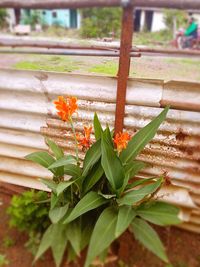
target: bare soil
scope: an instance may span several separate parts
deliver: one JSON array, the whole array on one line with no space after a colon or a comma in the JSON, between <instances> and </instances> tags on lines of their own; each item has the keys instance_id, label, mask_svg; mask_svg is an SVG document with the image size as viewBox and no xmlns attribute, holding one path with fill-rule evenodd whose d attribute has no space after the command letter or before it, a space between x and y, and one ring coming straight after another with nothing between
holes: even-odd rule
<instances>
[{"instance_id":1,"label":"bare soil","mask_svg":"<svg viewBox=\"0 0 200 267\"><path fill-rule=\"evenodd\" d=\"M114 244L113 251L117 256L118 260L113 263L106 264L106 267L173 267L200 267L200 235L181 230L173 227L167 228L157 228L161 238L165 245L169 258L173 265L168 265L164 264L152 254L135 241L132 235L127 232L120 237L119 241ZM0 199L2 203L0 206L0 240L3 241L6 236L14 240L14 244L11 246L6 248L2 241L0 244L0 254L5 255L9 261L8 267L32 267L33 255L23 246L27 240L27 236L14 229L9 228L9 219L6 210L8 206L12 195L11 191L0 186ZM42 259L35 264L35 267L55 267L50 251ZM75 267L82 266L82 264L68 265L64 262L63 267Z\"/></svg>"}]
</instances>

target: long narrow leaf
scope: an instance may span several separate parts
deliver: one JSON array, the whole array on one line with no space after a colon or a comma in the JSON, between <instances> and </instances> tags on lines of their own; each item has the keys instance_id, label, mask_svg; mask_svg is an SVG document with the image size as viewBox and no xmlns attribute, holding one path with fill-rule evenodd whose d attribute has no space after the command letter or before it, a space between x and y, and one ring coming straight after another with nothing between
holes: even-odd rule
<instances>
[{"instance_id":1,"label":"long narrow leaf","mask_svg":"<svg viewBox=\"0 0 200 267\"><path fill-rule=\"evenodd\" d=\"M122 198L118 200L118 203L121 205L132 205L136 203L151 194L152 194L161 186L162 182L162 178L159 179L159 180L154 183L147 185L139 189L133 190L126 193Z\"/></svg>"},{"instance_id":2,"label":"long narrow leaf","mask_svg":"<svg viewBox=\"0 0 200 267\"><path fill-rule=\"evenodd\" d=\"M89 246L86 261L84 267L89 267L92 262L95 258L97 256L101 254L105 249L109 247L111 243L115 240L115 232L117 221L117 216L118 216L114 209L111 207L109 207L102 212L94 228Z\"/></svg>"},{"instance_id":3,"label":"long narrow leaf","mask_svg":"<svg viewBox=\"0 0 200 267\"><path fill-rule=\"evenodd\" d=\"M101 142L99 139L97 142L93 144L89 150L87 151L83 164L83 171L82 175L85 177L93 166L95 165L100 158L101 154Z\"/></svg>"},{"instance_id":4,"label":"long narrow leaf","mask_svg":"<svg viewBox=\"0 0 200 267\"><path fill-rule=\"evenodd\" d=\"M98 117L96 113L95 112L93 124L94 124L94 131L96 140L100 139L101 137L101 133L102 135L103 130Z\"/></svg>"},{"instance_id":5,"label":"long narrow leaf","mask_svg":"<svg viewBox=\"0 0 200 267\"><path fill-rule=\"evenodd\" d=\"M46 179L41 178L38 180L41 180L43 184L44 184L55 193L56 191L57 185L54 181Z\"/></svg>"},{"instance_id":6,"label":"long narrow leaf","mask_svg":"<svg viewBox=\"0 0 200 267\"><path fill-rule=\"evenodd\" d=\"M47 168L56 161L55 160L51 155L48 154L48 153L44 151L38 151L40 152L35 152L30 154L25 157L27 159L39 164L44 167Z\"/></svg>"},{"instance_id":7,"label":"long narrow leaf","mask_svg":"<svg viewBox=\"0 0 200 267\"><path fill-rule=\"evenodd\" d=\"M75 207L63 223L65 224L70 222L74 220L83 214L98 207L103 205L103 204L107 203L107 200L98 194L99 193L93 192L91 191L82 198Z\"/></svg>"},{"instance_id":8,"label":"long narrow leaf","mask_svg":"<svg viewBox=\"0 0 200 267\"><path fill-rule=\"evenodd\" d=\"M64 205L66 206L60 207L56 207L50 210L49 213L49 217L52 222L52 223L56 224L57 223L64 217L68 210L69 206L69 204Z\"/></svg>"},{"instance_id":9,"label":"long narrow leaf","mask_svg":"<svg viewBox=\"0 0 200 267\"><path fill-rule=\"evenodd\" d=\"M162 202L154 202L153 204L149 205L143 205L139 207L136 211L137 214L144 219L152 223L163 226L168 225L173 225L181 223L180 219L178 217L179 212L180 212L179 208L176 207L170 204Z\"/></svg>"},{"instance_id":10,"label":"long narrow leaf","mask_svg":"<svg viewBox=\"0 0 200 267\"><path fill-rule=\"evenodd\" d=\"M126 165L125 168L125 177L122 189L121 191L123 192L127 185L129 181L129 179L133 178L138 172L146 166L146 164L140 161L132 161Z\"/></svg>"},{"instance_id":11,"label":"long narrow leaf","mask_svg":"<svg viewBox=\"0 0 200 267\"><path fill-rule=\"evenodd\" d=\"M115 236L118 237L126 230L136 216L136 213L131 206L123 206L119 208L117 223L115 232Z\"/></svg>"},{"instance_id":12,"label":"long narrow leaf","mask_svg":"<svg viewBox=\"0 0 200 267\"><path fill-rule=\"evenodd\" d=\"M71 176L75 178L77 178L81 176L81 170L79 166L73 164L69 164L65 166L64 169L64 174Z\"/></svg>"},{"instance_id":13,"label":"long narrow leaf","mask_svg":"<svg viewBox=\"0 0 200 267\"><path fill-rule=\"evenodd\" d=\"M132 228L135 238L139 241L148 249L156 255L165 262L168 263L169 261L166 255L164 247L158 235L152 227L147 223L143 220L138 218L135 218L132 223Z\"/></svg>"},{"instance_id":14,"label":"long narrow leaf","mask_svg":"<svg viewBox=\"0 0 200 267\"><path fill-rule=\"evenodd\" d=\"M70 164L76 164L76 160L73 156L67 155L69 156L65 156L59 159L49 166L48 169L53 169L55 168L64 166Z\"/></svg>"},{"instance_id":15,"label":"long narrow leaf","mask_svg":"<svg viewBox=\"0 0 200 267\"><path fill-rule=\"evenodd\" d=\"M56 192L58 196L62 193L63 193L64 189L65 190L75 182L75 180L71 181L70 179L70 181L66 181L62 182L57 185Z\"/></svg>"},{"instance_id":16,"label":"long narrow leaf","mask_svg":"<svg viewBox=\"0 0 200 267\"><path fill-rule=\"evenodd\" d=\"M55 159L59 159L63 157L64 155L63 151L62 150L56 143L51 140L47 138L46 141L49 146L51 150L54 154L54 156L57 158Z\"/></svg>"},{"instance_id":17,"label":"long narrow leaf","mask_svg":"<svg viewBox=\"0 0 200 267\"><path fill-rule=\"evenodd\" d=\"M68 239L71 244L71 245L78 256L80 255L81 247L81 226L79 221L75 221L71 222L71 223L67 225L67 235Z\"/></svg>"},{"instance_id":18,"label":"long narrow leaf","mask_svg":"<svg viewBox=\"0 0 200 267\"><path fill-rule=\"evenodd\" d=\"M104 170L106 176L113 190L116 191L121 188L124 182L125 176L124 169L120 160L113 149L106 140L104 135L102 135L101 144L101 148L102 154L101 163Z\"/></svg>"},{"instance_id":19,"label":"long narrow leaf","mask_svg":"<svg viewBox=\"0 0 200 267\"><path fill-rule=\"evenodd\" d=\"M104 171L101 165L101 162L98 162L92 169L91 171L86 177L83 183L83 189L84 193L88 192L99 180L102 176L104 172Z\"/></svg>"},{"instance_id":20,"label":"long narrow leaf","mask_svg":"<svg viewBox=\"0 0 200 267\"><path fill-rule=\"evenodd\" d=\"M169 107L166 107L160 114L159 116L158 116L147 125L138 132L136 133L128 144L127 148L124 150L122 152L120 156L121 161L124 163L134 159L153 138L162 122L165 120Z\"/></svg>"},{"instance_id":21,"label":"long narrow leaf","mask_svg":"<svg viewBox=\"0 0 200 267\"><path fill-rule=\"evenodd\" d=\"M55 228L53 232L52 233L53 238L52 242L51 247L53 254L54 259L56 264L56 267L59 267L62 261L67 244L67 243L66 226L65 226L61 224L55 224L54 227Z\"/></svg>"},{"instance_id":22,"label":"long narrow leaf","mask_svg":"<svg viewBox=\"0 0 200 267\"><path fill-rule=\"evenodd\" d=\"M50 225L46 231L45 232L40 243L38 250L34 259L34 262L38 260L45 252L48 248L50 248L53 238L52 232L53 230L53 225Z\"/></svg>"}]
</instances>

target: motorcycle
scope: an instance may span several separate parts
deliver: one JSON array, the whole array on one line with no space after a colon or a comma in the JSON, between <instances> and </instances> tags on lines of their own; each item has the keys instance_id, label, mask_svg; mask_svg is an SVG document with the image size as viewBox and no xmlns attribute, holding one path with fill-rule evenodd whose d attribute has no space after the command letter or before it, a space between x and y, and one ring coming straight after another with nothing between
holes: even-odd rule
<instances>
[{"instance_id":1,"label":"motorcycle","mask_svg":"<svg viewBox=\"0 0 200 267\"><path fill-rule=\"evenodd\" d=\"M183 28L181 28L177 31L175 40L172 41L172 45L176 47L178 49L187 49L185 48L192 49L200 49L200 26L198 26L197 35L197 36L198 37L189 39L184 35L185 31Z\"/></svg>"}]
</instances>

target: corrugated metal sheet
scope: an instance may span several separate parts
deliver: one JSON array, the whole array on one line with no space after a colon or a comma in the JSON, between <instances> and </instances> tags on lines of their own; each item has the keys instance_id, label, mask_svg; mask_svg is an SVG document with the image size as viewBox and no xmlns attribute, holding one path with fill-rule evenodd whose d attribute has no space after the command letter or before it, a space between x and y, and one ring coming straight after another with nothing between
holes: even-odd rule
<instances>
[{"instance_id":1,"label":"corrugated metal sheet","mask_svg":"<svg viewBox=\"0 0 200 267\"><path fill-rule=\"evenodd\" d=\"M70 74L24 71L0 69L0 180L11 183L36 188L46 188L36 179L40 177L50 178L51 174L47 171L24 159L25 155L39 149L47 149L43 138L40 133L40 126L42 134L52 138L65 149L66 153L72 152L74 145L68 125L57 118L52 102L58 95L72 95L78 97L80 108L75 123L77 131L81 130L83 125L92 123L94 111L97 111L101 121L105 124L114 125L115 107L117 82L115 78ZM167 104L171 104L171 109L168 114L167 119L162 125L153 141L146 148L138 158L149 163L149 167L145 169L141 175L146 177L154 175L164 174L172 179L173 186L167 187L160 192L159 196L182 207L182 216L186 222L181 227L200 233L200 212L199 208L200 202L200 84L174 81L166 82L162 80L138 79L129 79L126 104L125 128L133 133L145 125L153 118L161 112L161 107Z\"/></svg>"}]
</instances>

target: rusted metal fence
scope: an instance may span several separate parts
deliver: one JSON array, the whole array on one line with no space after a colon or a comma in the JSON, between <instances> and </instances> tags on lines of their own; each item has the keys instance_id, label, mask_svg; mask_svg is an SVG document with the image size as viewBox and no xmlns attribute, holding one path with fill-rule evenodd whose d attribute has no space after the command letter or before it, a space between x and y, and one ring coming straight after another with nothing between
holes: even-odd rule
<instances>
[{"instance_id":1,"label":"rusted metal fence","mask_svg":"<svg viewBox=\"0 0 200 267\"><path fill-rule=\"evenodd\" d=\"M184 8L200 8L200 1L182 0L151 0L147 1L139 0L132 1L106 0L87 1L65 0L34 0L0 0L0 7L47 8L59 8L105 6L122 6L123 10L121 42L120 49L115 47L92 47L93 50L97 49L103 53L115 54L120 57L119 62L119 69L117 78L101 77L92 76L42 72L22 71L0 69L0 110L1 114L0 127L0 180L9 183L41 189L45 189L36 178L41 177L50 178L50 173L32 163L25 160L24 156L39 149L47 149L40 132L40 127L47 123L47 127L42 127L41 131L44 136L48 136L53 139L68 152L72 151L74 146L68 126L57 119L51 102L58 95L66 94L77 96L80 101L80 109L75 130L80 131L84 122L92 122L93 112L97 111L102 122L108 123L119 131L125 128L130 131L136 131L145 125L160 112L162 107L168 104L172 107L165 122L154 139L145 149L138 158L151 164L140 176L149 177L147 176L164 174L172 179L173 185L165 188L161 193L161 197L182 207L185 222L181 227L200 233L200 212L198 207L200 203L200 101L200 84L172 81L166 83L162 80L140 79L128 79L131 55L138 56L142 51L132 47L133 7L138 6ZM34 45L40 47L55 46L51 48L59 48L66 49L66 44L46 43ZM151 53L156 51L150 50L142 52ZM33 46L24 42L24 46ZM0 45L6 44L0 41ZM18 42L17 46L22 46ZM66 138L70 141L65 142Z\"/></svg>"}]
</instances>

